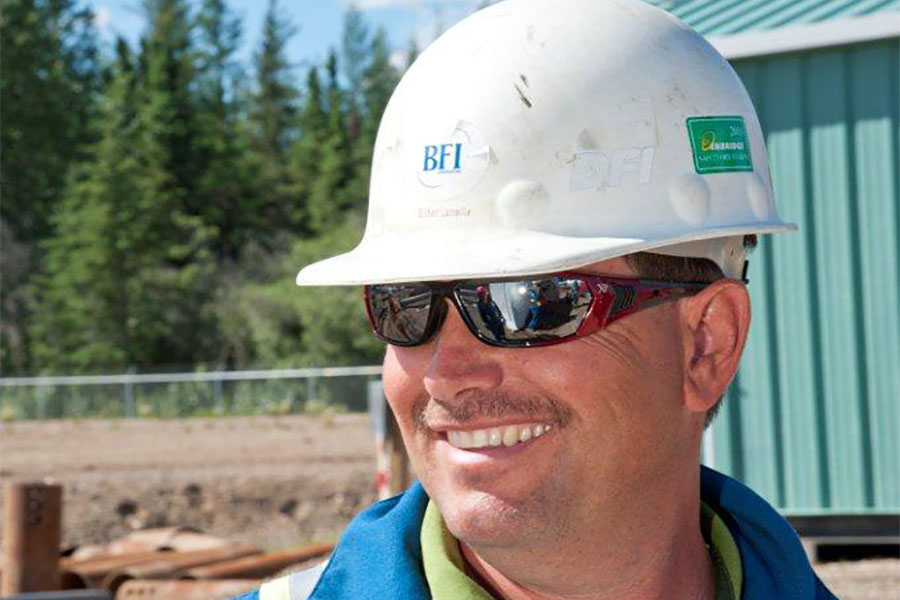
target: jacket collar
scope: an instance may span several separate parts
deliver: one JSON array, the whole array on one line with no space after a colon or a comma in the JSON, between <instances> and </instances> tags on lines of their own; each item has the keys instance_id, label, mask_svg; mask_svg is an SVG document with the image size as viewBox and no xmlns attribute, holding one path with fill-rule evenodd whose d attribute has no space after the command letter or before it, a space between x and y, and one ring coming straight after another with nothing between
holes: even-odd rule
<instances>
[{"instance_id":1,"label":"jacket collar","mask_svg":"<svg viewBox=\"0 0 900 600\"><path fill-rule=\"evenodd\" d=\"M817 578L810 564L799 539L789 523L762 498L738 481L706 467L701 467L701 499L722 518L738 546L744 571L742 600L771 599L825 600L835 598Z\"/></svg>"},{"instance_id":2,"label":"jacket collar","mask_svg":"<svg viewBox=\"0 0 900 600\"><path fill-rule=\"evenodd\" d=\"M312 594L311 600L355 600L377 598L429 599L431 595L423 572L420 539L420 530L428 498L421 484L417 482L402 495L377 503L361 513L351 522L331 557L329 564ZM815 576L798 538L788 523L758 495L739 482L705 467L701 467L701 497L725 522L738 546L744 571L742 600L831 600L835 598Z\"/></svg>"}]
</instances>

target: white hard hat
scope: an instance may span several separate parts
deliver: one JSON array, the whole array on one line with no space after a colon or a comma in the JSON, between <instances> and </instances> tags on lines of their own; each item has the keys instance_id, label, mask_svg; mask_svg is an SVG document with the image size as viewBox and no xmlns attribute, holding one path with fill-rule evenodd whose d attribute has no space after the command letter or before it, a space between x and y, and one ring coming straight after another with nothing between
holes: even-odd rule
<instances>
[{"instance_id":1,"label":"white hard hat","mask_svg":"<svg viewBox=\"0 0 900 600\"><path fill-rule=\"evenodd\" d=\"M385 110L374 148L367 227L361 243L353 251L307 266L296 277L299 285L348 284L496 277L556 272L639 251L710 258L730 277L739 277L743 266L743 235L796 229L778 217L773 201L763 136L750 98L731 66L700 35L666 12L638 0L508 0L478 12L453 27L426 49L403 77Z\"/></svg>"}]
</instances>

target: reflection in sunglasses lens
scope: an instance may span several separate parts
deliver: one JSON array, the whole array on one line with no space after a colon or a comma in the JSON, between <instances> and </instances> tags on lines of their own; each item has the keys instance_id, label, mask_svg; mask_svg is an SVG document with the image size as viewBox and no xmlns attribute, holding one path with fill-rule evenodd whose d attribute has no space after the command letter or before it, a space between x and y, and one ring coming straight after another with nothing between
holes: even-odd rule
<instances>
[{"instance_id":1,"label":"reflection in sunglasses lens","mask_svg":"<svg viewBox=\"0 0 900 600\"><path fill-rule=\"evenodd\" d=\"M581 279L552 277L543 279L487 283L483 284L463 284L457 288L457 295L466 313L467 318L478 330L482 337L494 341L524 345L528 342L544 340L554 340L573 335L581 324L591 304L592 294Z\"/></svg>"},{"instance_id":2,"label":"reflection in sunglasses lens","mask_svg":"<svg viewBox=\"0 0 900 600\"><path fill-rule=\"evenodd\" d=\"M398 344L408 344L421 340L424 336L431 309L432 292L424 284L390 284L369 286L369 301L376 331L385 338Z\"/></svg>"}]
</instances>

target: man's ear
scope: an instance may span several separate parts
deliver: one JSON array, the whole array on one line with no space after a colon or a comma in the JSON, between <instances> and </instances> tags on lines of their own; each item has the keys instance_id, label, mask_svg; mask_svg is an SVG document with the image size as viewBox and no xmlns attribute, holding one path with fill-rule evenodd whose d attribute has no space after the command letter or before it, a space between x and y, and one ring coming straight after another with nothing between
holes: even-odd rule
<instances>
[{"instance_id":1,"label":"man's ear","mask_svg":"<svg viewBox=\"0 0 900 600\"><path fill-rule=\"evenodd\" d=\"M686 299L682 304L682 314L686 328L685 345L685 402L689 410L704 413L714 406L734 377L748 334L751 317L749 296L744 285L734 280L722 279L705 288L699 293Z\"/></svg>"}]
</instances>

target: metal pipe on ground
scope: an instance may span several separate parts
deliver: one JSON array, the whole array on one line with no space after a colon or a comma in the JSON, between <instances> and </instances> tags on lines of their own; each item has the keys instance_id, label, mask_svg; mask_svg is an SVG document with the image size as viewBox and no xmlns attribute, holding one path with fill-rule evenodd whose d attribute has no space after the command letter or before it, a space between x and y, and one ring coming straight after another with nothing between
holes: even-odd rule
<instances>
[{"instance_id":1,"label":"metal pipe on ground","mask_svg":"<svg viewBox=\"0 0 900 600\"><path fill-rule=\"evenodd\" d=\"M258 580L242 580L194 581L149 580L131 580L123 583L115 595L116 600L143 599L155 598L169 600L219 600L226 599L251 590L260 585Z\"/></svg>"},{"instance_id":2,"label":"metal pipe on ground","mask_svg":"<svg viewBox=\"0 0 900 600\"><path fill-rule=\"evenodd\" d=\"M192 567L211 564L242 557L262 554L259 548L249 545L236 545L231 547L183 552L173 552L161 554L158 559L127 566L111 571L103 580L102 587L115 592L127 581L134 579L156 579L173 578L176 573Z\"/></svg>"},{"instance_id":3,"label":"metal pipe on ground","mask_svg":"<svg viewBox=\"0 0 900 600\"><path fill-rule=\"evenodd\" d=\"M287 567L329 554L334 548L334 544L318 544L280 552L270 553L259 556L250 556L206 566L195 567L184 571L180 576L185 579L196 579L201 580L231 578L264 578L275 574Z\"/></svg>"},{"instance_id":4,"label":"metal pipe on ground","mask_svg":"<svg viewBox=\"0 0 900 600\"><path fill-rule=\"evenodd\" d=\"M61 540L62 508L63 491L61 485L36 483L8 483L3 488L4 511L3 518L3 538L4 556L0 594L5 596L26 592L38 592L58 589L60 581L58 566Z\"/></svg>"},{"instance_id":5,"label":"metal pipe on ground","mask_svg":"<svg viewBox=\"0 0 900 600\"><path fill-rule=\"evenodd\" d=\"M182 527L168 527L134 531L126 536L113 541L107 544L77 547L68 558L73 561L119 556L144 552L187 551L232 546L233 542L227 539L202 533L194 529Z\"/></svg>"},{"instance_id":6,"label":"metal pipe on ground","mask_svg":"<svg viewBox=\"0 0 900 600\"><path fill-rule=\"evenodd\" d=\"M61 584L63 589L82 589L94 587L100 587L105 577L112 571L125 567L155 560L172 552L170 551L142 551L116 555L104 555L92 558L82 559L63 558L59 562L61 573Z\"/></svg>"},{"instance_id":7,"label":"metal pipe on ground","mask_svg":"<svg viewBox=\"0 0 900 600\"><path fill-rule=\"evenodd\" d=\"M70 590L39 592L33 592L18 594L14 596L3 596L2 600L113 600L111 593L107 590L95 589L90 590Z\"/></svg>"}]
</instances>

